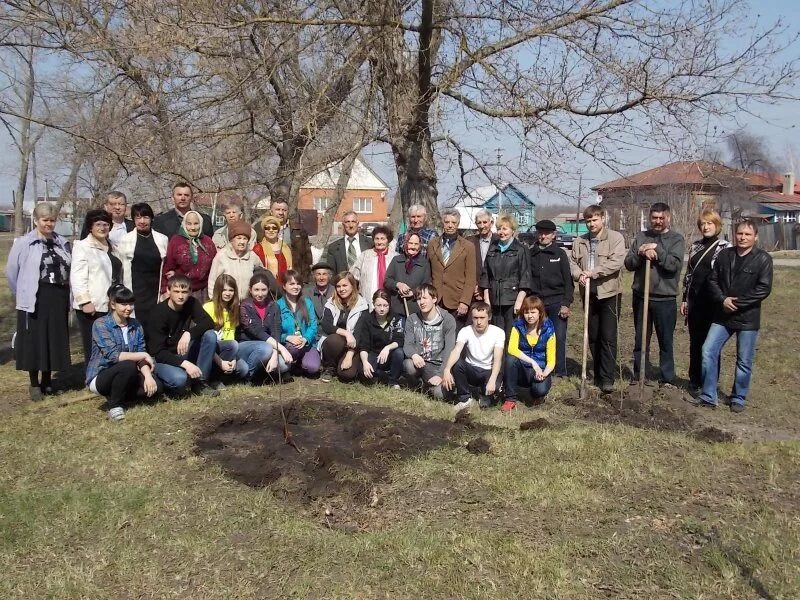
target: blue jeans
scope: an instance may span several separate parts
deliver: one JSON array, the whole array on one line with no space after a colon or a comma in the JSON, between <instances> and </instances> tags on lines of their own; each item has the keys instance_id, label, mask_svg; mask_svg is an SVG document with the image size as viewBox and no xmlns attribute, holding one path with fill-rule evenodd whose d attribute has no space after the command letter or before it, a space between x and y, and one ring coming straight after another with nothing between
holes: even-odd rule
<instances>
[{"instance_id":1,"label":"blue jeans","mask_svg":"<svg viewBox=\"0 0 800 600\"><path fill-rule=\"evenodd\" d=\"M245 366L244 375L241 375L250 381L258 373L265 370L266 365L275 350L267 341L251 340L249 341L242 341L238 343L237 362L237 373L239 370L239 361L244 362ZM279 355L278 362L278 367L281 373L287 372L289 367L285 362L282 356Z\"/></svg>"},{"instance_id":2,"label":"blue jeans","mask_svg":"<svg viewBox=\"0 0 800 600\"><path fill-rule=\"evenodd\" d=\"M374 371L373 379L385 379L388 385L393 385L398 384L403 369L404 353L402 348L396 348L389 353L389 359L383 364L378 363L378 356L379 352L368 352L368 361Z\"/></svg>"},{"instance_id":3,"label":"blue jeans","mask_svg":"<svg viewBox=\"0 0 800 600\"><path fill-rule=\"evenodd\" d=\"M505 387L504 396L506 400L516 401L518 396L517 391L519 384L529 388L531 397L534 398L540 398L546 396L550 389L552 384L552 378L549 374L543 381L535 380L533 368L516 357L511 356L507 356L505 362L504 383Z\"/></svg>"},{"instance_id":4,"label":"blue jeans","mask_svg":"<svg viewBox=\"0 0 800 600\"><path fill-rule=\"evenodd\" d=\"M733 330L713 322L709 331L702 349L702 365L703 381L702 392L698 399L715 406L718 402L718 388L720 357L724 346L733 334L737 335L737 354L734 381L730 400L731 404L737 404L744 405L749 388L758 330Z\"/></svg>"},{"instance_id":5,"label":"blue jeans","mask_svg":"<svg viewBox=\"0 0 800 600\"><path fill-rule=\"evenodd\" d=\"M191 340L187 353L181 357L196 365L202 371L201 379L196 381L209 381L212 373L214 355L217 349L217 336L215 330L207 330L198 341ZM180 394L186 392L190 383L188 374L183 368L161 363L155 363L155 374L163 383L167 391Z\"/></svg>"},{"instance_id":6,"label":"blue jeans","mask_svg":"<svg viewBox=\"0 0 800 600\"><path fill-rule=\"evenodd\" d=\"M236 366L234 370L230 375L243 379L247 377L248 373L248 366L247 362L239 357L239 347L240 343L234 340L219 340L217 348L217 353L223 361L227 361L236 360ZM219 371L219 369L214 370Z\"/></svg>"}]
</instances>

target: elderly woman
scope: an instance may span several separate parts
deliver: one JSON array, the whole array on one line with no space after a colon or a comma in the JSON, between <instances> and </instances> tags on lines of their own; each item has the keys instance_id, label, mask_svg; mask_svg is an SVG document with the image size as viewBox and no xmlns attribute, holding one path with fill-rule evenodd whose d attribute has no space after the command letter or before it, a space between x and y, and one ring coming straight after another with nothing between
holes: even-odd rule
<instances>
[{"instance_id":1,"label":"elderly woman","mask_svg":"<svg viewBox=\"0 0 800 600\"><path fill-rule=\"evenodd\" d=\"M51 203L36 204L33 214L35 228L27 234L15 239L8 258L6 270L9 287L15 298L17 314L17 326L15 343L16 369L28 371L30 379L29 393L32 400L41 400L43 395L54 393L51 379L52 371L61 371L70 367L68 316L70 296L69 283L71 256L69 241L53 231L58 214Z\"/></svg>"},{"instance_id":2,"label":"elderly woman","mask_svg":"<svg viewBox=\"0 0 800 600\"><path fill-rule=\"evenodd\" d=\"M374 227L372 234L374 247L362 252L349 270L359 282L359 293L367 300L372 310L372 297L377 290L383 290L387 269L396 254L394 250L389 247L393 237L391 230L383 226Z\"/></svg>"},{"instance_id":3,"label":"elderly woman","mask_svg":"<svg viewBox=\"0 0 800 600\"><path fill-rule=\"evenodd\" d=\"M391 295L391 313L406 316L420 312L416 300L415 289L421 285L431 283L430 263L422 254L422 239L418 233L410 233L405 236L403 253L395 256L388 267L384 283L385 290Z\"/></svg>"},{"instance_id":4,"label":"elderly woman","mask_svg":"<svg viewBox=\"0 0 800 600\"><path fill-rule=\"evenodd\" d=\"M690 385L698 389L702 387L702 348L714 316L714 304L708 301L709 296L706 285L717 257L723 249L730 246L729 242L719 237L722 226L720 215L714 210L704 210L697 220L697 225L702 237L692 243L683 284L683 297L680 309L681 313L686 319L689 331L690 345L689 377Z\"/></svg>"},{"instance_id":5,"label":"elderly woman","mask_svg":"<svg viewBox=\"0 0 800 600\"><path fill-rule=\"evenodd\" d=\"M254 247L254 251L261 260L266 269L271 272L277 281L282 281L283 274L288 270L293 268L291 245L286 243L280 233L282 225L279 219L271 215L266 215L261 222L265 237Z\"/></svg>"},{"instance_id":6,"label":"elderly woman","mask_svg":"<svg viewBox=\"0 0 800 600\"><path fill-rule=\"evenodd\" d=\"M479 284L484 291L484 300L492 306L493 324L505 330L507 340L515 317L519 312L527 293L532 288L529 250L515 238L517 223L514 217L509 215L501 215L497 220L497 239L493 240L489 246Z\"/></svg>"},{"instance_id":7,"label":"elderly woman","mask_svg":"<svg viewBox=\"0 0 800 600\"><path fill-rule=\"evenodd\" d=\"M150 313L159 300L162 269L168 246L168 238L151 227L154 216L152 208L147 203L136 203L131 208L131 216L134 222L134 229L122 236L115 249L115 254L122 262L122 278L124 286L131 291L136 299L136 310L134 315L146 331Z\"/></svg>"},{"instance_id":8,"label":"elderly woman","mask_svg":"<svg viewBox=\"0 0 800 600\"><path fill-rule=\"evenodd\" d=\"M70 280L76 319L81 333L86 365L90 359L92 338L92 324L108 312L108 291L112 284L120 282L122 275L121 261L112 252L108 236L112 223L111 214L102 209L87 211L84 227L89 232L85 238L74 243Z\"/></svg>"},{"instance_id":9,"label":"elderly woman","mask_svg":"<svg viewBox=\"0 0 800 600\"><path fill-rule=\"evenodd\" d=\"M191 210L185 213L179 232L170 238L163 270L161 285L162 294L167 291L167 282L173 275L184 275L188 277L191 283L191 294L202 303L208 300L208 278L212 263L217 251L210 237L202 233L203 220L201 215L197 211Z\"/></svg>"},{"instance_id":10,"label":"elderly woman","mask_svg":"<svg viewBox=\"0 0 800 600\"><path fill-rule=\"evenodd\" d=\"M252 227L244 221L233 221L226 226L229 240L228 245L218 251L212 263L208 279L208 292L211 296L218 277L222 274L232 275L236 282L240 301L247 297L250 280L256 270L263 270L263 263L256 254L250 250L249 240L254 233Z\"/></svg>"}]
</instances>

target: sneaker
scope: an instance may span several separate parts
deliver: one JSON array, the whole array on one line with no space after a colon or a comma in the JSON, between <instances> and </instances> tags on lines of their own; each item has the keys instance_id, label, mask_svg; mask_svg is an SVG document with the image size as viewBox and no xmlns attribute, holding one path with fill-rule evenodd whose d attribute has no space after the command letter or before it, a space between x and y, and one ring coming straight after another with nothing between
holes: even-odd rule
<instances>
[{"instance_id":1,"label":"sneaker","mask_svg":"<svg viewBox=\"0 0 800 600\"><path fill-rule=\"evenodd\" d=\"M479 408L483 409L491 407L493 400L494 399L490 396L482 395L479 398Z\"/></svg>"},{"instance_id":2,"label":"sneaker","mask_svg":"<svg viewBox=\"0 0 800 600\"><path fill-rule=\"evenodd\" d=\"M745 409L745 405L740 403L730 403L729 407L731 412L736 413L740 413L744 411Z\"/></svg>"},{"instance_id":3,"label":"sneaker","mask_svg":"<svg viewBox=\"0 0 800 600\"><path fill-rule=\"evenodd\" d=\"M402 387L398 384L392 384L390 387L391 389L396 390L400 390L401 388Z\"/></svg>"},{"instance_id":4,"label":"sneaker","mask_svg":"<svg viewBox=\"0 0 800 600\"><path fill-rule=\"evenodd\" d=\"M500 410L504 412L508 412L512 411L516 409L516 404L517 404L515 400L505 400L501 407L500 406Z\"/></svg>"},{"instance_id":5,"label":"sneaker","mask_svg":"<svg viewBox=\"0 0 800 600\"><path fill-rule=\"evenodd\" d=\"M476 404L475 400L472 397L467 399L459 402L454 405L454 408L457 412L466 409L470 408Z\"/></svg>"},{"instance_id":6,"label":"sneaker","mask_svg":"<svg viewBox=\"0 0 800 600\"><path fill-rule=\"evenodd\" d=\"M118 406L110 409L107 411L108 417L111 421L116 422L122 421L125 417L125 413L123 408Z\"/></svg>"},{"instance_id":7,"label":"sneaker","mask_svg":"<svg viewBox=\"0 0 800 600\"><path fill-rule=\"evenodd\" d=\"M708 408L714 410L717 408L717 404L708 402L701 398L702 397L698 397L694 399L689 403L695 406L703 408Z\"/></svg>"},{"instance_id":8,"label":"sneaker","mask_svg":"<svg viewBox=\"0 0 800 600\"><path fill-rule=\"evenodd\" d=\"M660 382L660 387L671 390L678 390L677 385L676 385L672 382L671 382L664 381Z\"/></svg>"},{"instance_id":9,"label":"sneaker","mask_svg":"<svg viewBox=\"0 0 800 600\"><path fill-rule=\"evenodd\" d=\"M324 368L320 373L320 376L319 380L323 383L330 383L334 379L335 375L332 369L328 368Z\"/></svg>"},{"instance_id":10,"label":"sneaker","mask_svg":"<svg viewBox=\"0 0 800 600\"><path fill-rule=\"evenodd\" d=\"M599 386L602 393L607 394L613 393L615 390L614 384L612 383L606 382L604 383L603 383Z\"/></svg>"},{"instance_id":11,"label":"sneaker","mask_svg":"<svg viewBox=\"0 0 800 600\"><path fill-rule=\"evenodd\" d=\"M214 390L221 391L226 389L226 385L221 381L215 381L210 383L209 382L209 387L213 388Z\"/></svg>"},{"instance_id":12,"label":"sneaker","mask_svg":"<svg viewBox=\"0 0 800 600\"><path fill-rule=\"evenodd\" d=\"M43 400L43 395L41 390L39 386L29 386L29 394L32 401L37 402Z\"/></svg>"},{"instance_id":13,"label":"sneaker","mask_svg":"<svg viewBox=\"0 0 800 600\"><path fill-rule=\"evenodd\" d=\"M60 389L54 388L50 385L41 388L42 394L46 396L61 396L64 392Z\"/></svg>"},{"instance_id":14,"label":"sneaker","mask_svg":"<svg viewBox=\"0 0 800 600\"><path fill-rule=\"evenodd\" d=\"M200 395L210 397L216 397L220 395L220 392L208 385L205 381L201 381L192 385L192 393L196 395Z\"/></svg>"}]
</instances>

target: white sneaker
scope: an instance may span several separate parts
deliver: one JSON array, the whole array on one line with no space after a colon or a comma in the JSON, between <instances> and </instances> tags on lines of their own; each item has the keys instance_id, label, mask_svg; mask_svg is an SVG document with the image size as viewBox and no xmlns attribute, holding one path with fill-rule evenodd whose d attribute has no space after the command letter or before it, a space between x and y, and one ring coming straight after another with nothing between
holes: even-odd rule
<instances>
[{"instance_id":1,"label":"white sneaker","mask_svg":"<svg viewBox=\"0 0 800 600\"><path fill-rule=\"evenodd\" d=\"M470 408L476 404L475 398L470 398L466 400L458 403L453 406L456 412L466 409Z\"/></svg>"},{"instance_id":2,"label":"white sneaker","mask_svg":"<svg viewBox=\"0 0 800 600\"><path fill-rule=\"evenodd\" d=\"M401 388L399 384L394 384L389 387L394 390L400 390Z\"/></svg>"},{"instance_id":3,"label":"white sneaker","mask_svg":"<svg viewBox=\"0 0 800 600\"><path fill-rule=\"evenodd\" d=\"M123 407L114 407L107 411L108 417L111 421L117 422L125 419L125 415Z\"/></svg>"}]
</instances>

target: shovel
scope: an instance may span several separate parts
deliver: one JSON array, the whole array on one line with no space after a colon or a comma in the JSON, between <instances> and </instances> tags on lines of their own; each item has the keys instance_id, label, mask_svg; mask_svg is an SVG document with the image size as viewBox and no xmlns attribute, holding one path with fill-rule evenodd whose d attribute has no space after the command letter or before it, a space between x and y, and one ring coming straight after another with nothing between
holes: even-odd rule
<instances>
[{"instance_id":1,"label":"shovel","mask_svg":"<svg viewBox=\"0 0 800 600\"><path fill-rule=\"evenodd\" d=\"M587 389L587 366L588 358L589 336L588 331L590 292L590 281L588 278L585 283L584 302L584 316L583 339L582 362L580 393L580 399L585 401Z\"/></svg>"},{"instance_id":2,"label":"shovel","mask_svg":"<svg viewBox=\"0 0 800 600\"><path fill-rule=\"evenodd\" d=\"M644 298L641 333L640 339L641 347L640 361L639 382L639 400L642 400L645 381L647 351L647 347L648 315L650 288L651 260L646 259L644 290Z\"/></svg>"}]
</instances>

